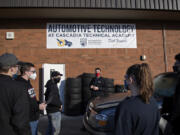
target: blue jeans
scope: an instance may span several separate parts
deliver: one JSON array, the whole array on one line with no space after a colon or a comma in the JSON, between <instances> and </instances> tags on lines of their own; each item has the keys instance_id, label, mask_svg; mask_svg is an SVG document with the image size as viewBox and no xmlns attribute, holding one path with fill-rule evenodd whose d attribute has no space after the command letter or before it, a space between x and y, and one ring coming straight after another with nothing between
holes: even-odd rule
<instances>
[{"instance_id":1,"label":"blue jeans","mask_svg":"<svg viewBox=\"0 0 180 135\"><path fill-rule=\"evenodd\" d=\"M38 129L38 120L34 121L31 121L30 123L31 131L32 135L37 135Z\"/></svg>"},{"instance_id":2,"label":"blue jeans","mask_svg":"<svg viewBox=\"0 0 180 135\"><path fill-rule=\"evenodd\" d=\"M48 130L46 135L59 135L61 127L61 112L57 112L53 113L49 113L48 116Z\"/></svg>"}]
</instances>

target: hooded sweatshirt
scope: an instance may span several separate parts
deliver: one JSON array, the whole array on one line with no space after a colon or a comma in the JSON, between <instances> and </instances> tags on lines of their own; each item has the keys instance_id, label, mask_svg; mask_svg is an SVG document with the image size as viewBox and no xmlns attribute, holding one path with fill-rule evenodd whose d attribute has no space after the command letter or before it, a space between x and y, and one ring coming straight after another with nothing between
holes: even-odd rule
<instances>
[{"instance_id":1,"label":"hooded sweatshirt","mask_svg":"<svg viewBox=\"0 0 180 135\"><path fill-rule=\"evenodd\" d=\"M36 95L34 89L31 84L30 81L31 80L26 80L20 76L19 75L16 79L16 81L20 81L21 82L27 87L27 91L29 96L29 105L30 103L29 108L30 108L29 111L30 111L29 113L30 121L35 121L39 119L39 106L38 102L36 98Z\"/></svg>"},{"instance_id":2,"label":"hooded sweatshirt","mask_svg":"<svg viewBox=\"0 0 180 135\"><path fill-rule=\"evenodd\" d=\"M47 113L52 113L59 112L60 110L60 106L61 108L62 103L60 99L59 90L57 86L57 82L56 84L53 80L49 80L46 84L45 86L46 88L45 96L45 100L47 104L47 108L46 106Z\"/></svg>"},{"instance_id":3,"label":"hooded sweatshirt","mask_svg":"<svg viewBox=\"0 0 180 135\"><path fill-rule=\"evenodd\" d=\"M29 105L27 92L25 92L26 88L22 83L15 81L9 76L0 74L0 134L3 135L29 135L31 134L29 124Z\"/></svg>"}]
</instances>

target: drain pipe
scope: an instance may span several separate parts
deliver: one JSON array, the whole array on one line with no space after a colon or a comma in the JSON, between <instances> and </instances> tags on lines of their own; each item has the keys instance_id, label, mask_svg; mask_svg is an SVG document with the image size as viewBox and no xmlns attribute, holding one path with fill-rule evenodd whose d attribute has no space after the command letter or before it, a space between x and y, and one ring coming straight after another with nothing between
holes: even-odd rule
<instances>
[{"instance_id":1,"label":"drain pipe","mask_svg":"<svg viewBox=\"0 0 180 135\"><path fill-rule=\"evenodd\" d=\"M164 24L162 24L162 32L163 40L163 44L164 58L165 68L165 72L169 71L168 70L167 56L166 43L166 32Z\"/></svg>"}]
</instances>

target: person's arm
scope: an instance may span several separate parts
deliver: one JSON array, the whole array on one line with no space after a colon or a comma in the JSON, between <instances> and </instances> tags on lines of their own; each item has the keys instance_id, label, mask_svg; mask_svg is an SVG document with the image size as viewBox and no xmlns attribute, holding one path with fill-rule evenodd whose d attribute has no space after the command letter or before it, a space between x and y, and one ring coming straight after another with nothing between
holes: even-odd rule
<instances>
[{"instance_id":1,"label":"person's arm","mask_svg":"<svg viewBox=\"0 0 180 135\"><path fill-rule=\"evenodd\" d=\"M49 88L47 86L46 91L44 94L45 96L45 102L47 102L49 97Z\"/></svg>"},{"instance_id":2,"label":"person's arm","mask_svg":"<svg viewBox=\"0 0 180 135\"><path fill-rule=\"evenodd\" d=\"M45 109L47 105L45 102L41 102L36 99L36 109L37 111L41 111L45 110Z\"/></svg>"},{"instance_id":3,"label":"person's arm","mask_svg":"<svg viewBox=\"0 0 180 135\"><path fill-rule=\"evenodd\" d=\"M27 90L22 86L22 88L19 86L14 94L14 98L13 99L14 105L12 111L13 115L12 117L12 121L11 121L14 128L14 129L18 135L31 135L31 133L29 125L29 102Z\"/></svg>"},{"instance_id":4,"label":"person's arm","mask_svg":"<svg viewBox=\"0 0 180 135\"><path fill-rule=\"evenodd\" d=\"M92 78L92 80L90 82L89 87L92 92L94 88L94 78Z\"/></svg>"},{"instance_id":5,"label":"person's arm","mask_svg":"<svg viewBox=\"0 0 180 135\"><path fill-rule=\"evenodd\" d=\"M133 134L132 131L132 124L131 115L124 105L120 104L117 108L115 116L115 130L114 135L129 135Z\"/></svg>"},{"instance_id":6,"label":"person's arm","mask_svg":"<svg viewBox=\"0 0 180 135\"><path fill-rule=\"evenodd\" d=\"M38 101L36 95L32 100L33 111L34 110L37 112L42 111L46 108L46 104L44 103L40 103L42 102ZM35 94L35 89L34 92Z\"/></svg>"},{"instance_id":7,"label":"person's arm","mask_svg":"<svg viewBox=\"0 0 180 135\"><path fill-rule=\"evenodd\" d=\"M39 107L39 111L41 111L45 110L45 109L47 105L46 103L40 103L38 107Z\"/></svg>"}]
</instances>

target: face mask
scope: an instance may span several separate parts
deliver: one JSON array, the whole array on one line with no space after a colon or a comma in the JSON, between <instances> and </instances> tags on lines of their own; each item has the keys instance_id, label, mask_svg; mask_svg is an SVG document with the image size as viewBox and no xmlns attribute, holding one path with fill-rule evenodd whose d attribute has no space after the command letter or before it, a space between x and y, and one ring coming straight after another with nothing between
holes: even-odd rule
<instances>
[{"instance_id":1,"label":"face mask","mask_svg":"<svg viewBox=\"0 0 180 135\"><path fill-rule=\"evenodd\" d=\"M60 82L60 78L54 78L54 82L57 83L59 83Z\"/></svg>"},{"instance_id":2,"label":"face mask","mask_svg":"<svg viewBox=\"0 0 180 135\"><path fill-rule=\"evenodd\" d=\"M34 73L30 75L30 79L35 80L37 76L37 75L38 74Z\"/></svg>"},{"instance_id":3,"label":"face mask","mask_svg":"<svg viewBox=\"0 0 180 135\"><path fill-rule=\"evenodd\" d=\"M100 75L100 73L96 73L96 77L99 77Z\"/></svg>"},{"instance_id":4,"label":"face mask","mask_svg":"<svg viewBox=\"0 0 180 135\"><path fill-rule=\"evenodd\" d=\"M127 91L128 89L128 85L125 79L124 82L124 87Z\"/></svg>"},{"instance_id":5,"label":"face mask","mask_svg":"<svg viewBox=\"0 0 180 135\"><path fill-rule=\"evenodd\" d=\"M13 74L12 78L15 79L19 76L18 75L17 73L15 74Z\"/></svg>"},{"instance_id":6,"label":"face mask","mask_svg":"<svg viewBox=\"0 0 180 135\"><path fill-rule=\"evenodd\" d=\"M12 67L11 69L12 75L11 77L14 79L18 76L18 71L16 67Z\"/></svg>"}]
</instances>

